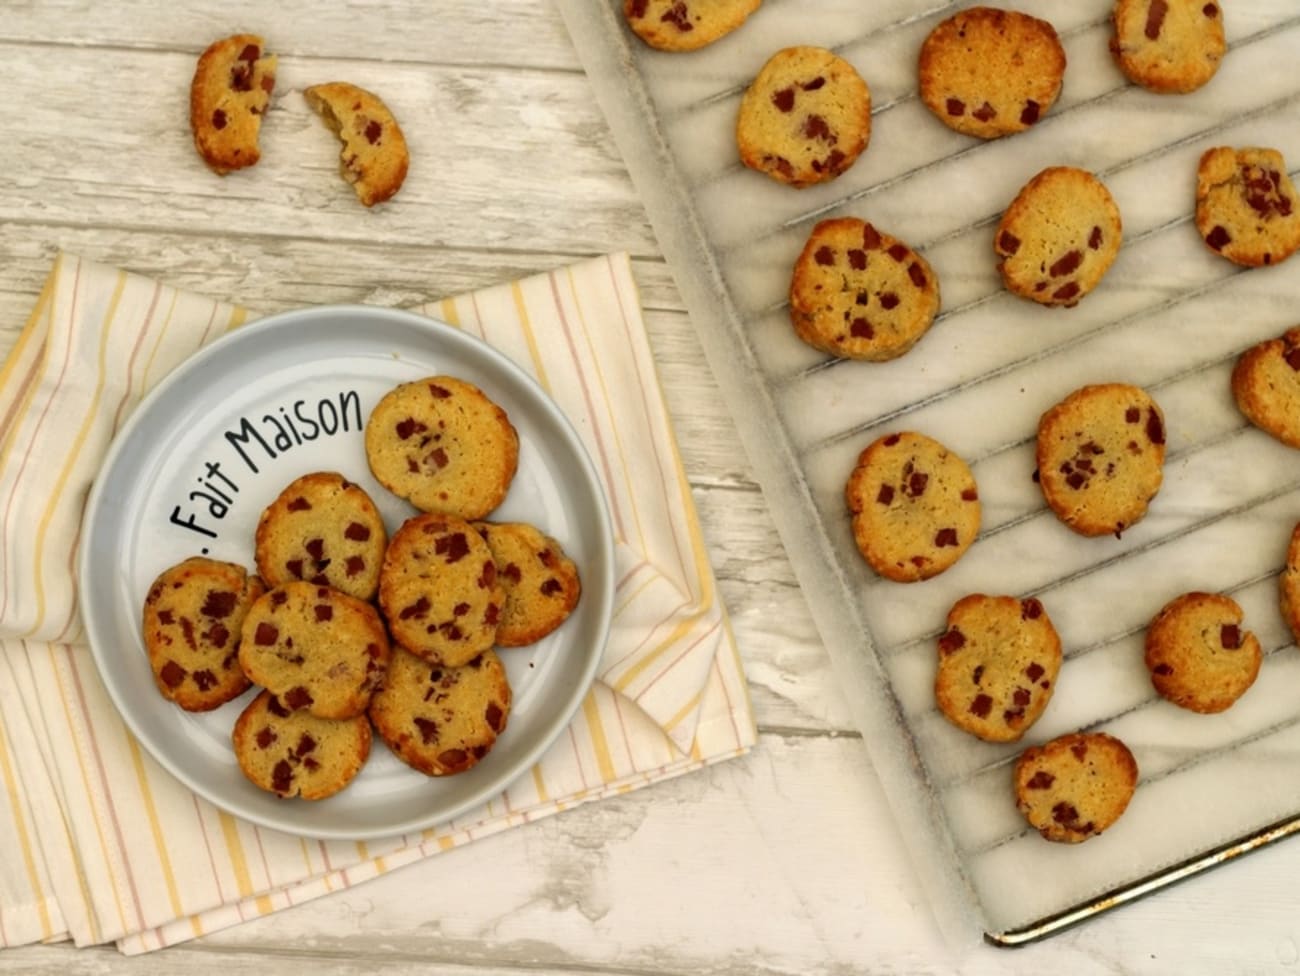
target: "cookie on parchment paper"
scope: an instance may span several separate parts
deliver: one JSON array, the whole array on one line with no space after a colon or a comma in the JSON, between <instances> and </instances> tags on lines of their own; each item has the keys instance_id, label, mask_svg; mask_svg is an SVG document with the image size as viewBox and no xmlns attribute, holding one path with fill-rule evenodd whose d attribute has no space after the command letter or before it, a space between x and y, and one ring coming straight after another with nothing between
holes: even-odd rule
<instances>
[{"instance_id":1,"label":"cookie on parchment paper","mask_svg":"<svg viewBox=\"0 0 1300 976\"><path fill-rule=\"evenodd\" d=\"M370 724L364 715L342 721L314 717L304 710L290 711L265 689L246 707L237 720L232 733L234 751L241 770L255 786L283 797L298 796L307 800L323 799L339 792L353 780L368 759L372 738Z\"/></svg>"},{"instance_id":2,"label":"cookie on parchment paper","mask_svg":"<svg viewBox=\"0 0 1300 976\"><path fill-rule=\"evenodd\" d=\"M735 131L739 153L744 165L785 184L800 188L834 179L850 167L867 146L871 128L871 100L868 86L851 64L826 49L802 46L779 50L765 64L742 98Z\"/></svg>"},{"instance_id":3,"label":"cookie on parchment paper","mask_svg":"<svg viewBox=\"0 0 1300 976\"><path fill-rule=\"evenodd\" d=\"M1290 329L1280 337L1262 342L1244 351L1235 364L1231 380L1231 389L1238 408L1252 424L1288 446L1300 448L1300 325Z\"/></svg>"},{"instance_id":4,"label":"cookie on parchment paper","mask_svg":"<svg viewBox=\"0 0 1300 976\"><path fill-rule=\"evenodd\" d=\"M684 52L697 50L720 39L740 27L761 4L761 0L623 0L623 11L631 29L649 46L663 51Z\"/></svg>"},{"instance_id":5,"label":"cookie on parchment paper","mask_svg":"<svg viewBox=\"0 0 1300 976\"><path fill-rule=\"evenodd\" d=\"M1200 159L1197 176L1195 221L1198 230L1208 247L1239 266L1254 267L1281 263L1300 248L1300 205L1283 156L1274 149L1216 147L1205 152Z\"/></svg>"},{"instance_id":6,"label":"cookie on parchment paper","mask_svg":"<svg viewBox=\"0 0 1300 976\"><path fill-rule=\"evenodd\" d=\"M1115 823L1127 808L1136 790L1138 768L1132 753L1119 739L1104 733L1073 733L1025 750L1016 763L1014 774L1014 792L1018 808L1028 821L1047 840L1066 843L1078 843L1098 835Z\"/></svg>"},{"instance_id":7,"label":"cookie on parchment paper","mask_svg":"<svg viewBox=\"0 0 1300 976\"><path fill-rule=\"evenodd\" d=\"M1110 49L1118 66L1125 76L1138 85L1158 93L1187 93L1205 85L1218 70L1226 49L1222 12L1218 3L1205 0L1117 0L1112 16L1113 32Z\"/></svg>"},{"instance_id":8,"label":"cookie on parchment paper","mask_svg":"<svg viewBox=\"0 0 1300 976\"><path fill-rule=\"evenodd\" d=\"M1059 95L1067 60L1055 28L1047 21L1016 11L978 6L963 10L938 24L922 44L919 60L919 82L922 101L941 122L964 134L990 139L1023 131L1038 122L1050 109Z\"/></svg>"},{"instance_id":9,"label":"cookie on parchment paper","mask_svg":"<svg viewBox=\"0 0 1300 976\"><path fill-rule=\"evenodd\" d=\"M208 166L220 175L256 164L260 158L259 137L261 123L274 88L277 60L275 56L265 54L262 37L250 34L238 34L213 42L200 57L191 83L190 102L190 124L196 149Z\"/></svg>"},{"instance_id":10,"label":"cookie on parchment paper","mask_svg":"<svg viewBox=\"0 0 1300 976\"><path fill-rule=\"evenodd\" d=\"M815 226L794 267L789 295L792 324L798 337L815 348L839 357L875 361L894 359L908 351L930 327L940 306L939 280L925 259L898 239L857 218L824 219Z\"/></svg>"},{"instance_id":11,"label":"cookie on parchment paper","mask_svg":"<svg viewBox=\"0 0 1300 976\"><path fill-rule=\"evenodd\" d=\"M496 575L504 590L504 600L499 617L496 644L503 647L516 647L535 643L559 627L578 603L582 591L578 569L558 542L530 524L477 522L472 525L487 542L497 569Z\"/></svg>"},{"instance_id":12,"label":"cookie on parchment paper","mask_svg":"<svg viewBox=\"0 0 1300 976\"><path fill-rule=\"evenodd\" d=\"M332 82L308 87L303 94L308 104L341 140L340 172L366 208L387 200L397 193L406 178L410 160L408 147L401 129L389 108L377 95L347 82Z\"/></svg>"},{"instance_id":13,"label":"cookie on parchment paper","mask_svg":"<svg viewBox=\"0 0 1300 976\"><path fill-rule=\"evenodd\" d=\"M1222 712L1238 700L1256 680L1262 661L1261 647L1254 634L1244 629L1242 608L1230 598L1219 594L1193 592L1179 596L1165 605L1151 622L1145 637L1145 663L1156 691L1173 704L1201 714Z\"/></svg>"}]
</instances>

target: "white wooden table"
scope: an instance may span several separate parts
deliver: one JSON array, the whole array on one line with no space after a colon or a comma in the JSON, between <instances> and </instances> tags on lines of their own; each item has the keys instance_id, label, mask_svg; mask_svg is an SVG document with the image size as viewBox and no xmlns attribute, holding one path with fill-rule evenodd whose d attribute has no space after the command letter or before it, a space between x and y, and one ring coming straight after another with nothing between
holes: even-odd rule
<instances>
[{"instance_id":1,"label":"white wooden table","mask_svg":"<svg viewBox=\"0 0 1300 976\"><path fill-rule=\"evenodd\" d=\"M631 251L661 376L719 579L741 646L762 735L753 755L679 780L577 810L458 849L351 890L157 954L128 961L110 948L31 947L0 953L2 973L276 973L304 966L323 974L386 972L547 973L1049 973L1290 972L1300 967L1300 917L1293 879L1300 873L1300 844L1288 843L1026 950L946 949L901 847L899 833L833 679L824 651L659 249L556 10L540 0L354 0L328 5L303 2L8 0L0 17L0 54L8 89L0 104L4 173L0 180L0 353L11 346L59 247L266 311L325 302L415 303L615 250ZM314 126L318 159L276 160L274 127L264 135L264 160L255 171L220 180L201 167L189 145L185 100L195 57L210 39L239 30L259 31L281 56L277 127ZM416 153L406 188L381 214L364 212L335 173L336 143L300 100L303 85L346 78L390 96Z\"/></svg>"}]
</instances>

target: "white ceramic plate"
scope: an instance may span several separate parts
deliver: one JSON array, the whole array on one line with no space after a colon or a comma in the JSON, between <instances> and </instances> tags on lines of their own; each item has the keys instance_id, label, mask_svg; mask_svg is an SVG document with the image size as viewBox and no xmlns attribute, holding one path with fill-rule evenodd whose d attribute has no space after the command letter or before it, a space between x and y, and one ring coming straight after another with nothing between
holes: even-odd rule
<instances>
[{"instance_id":1,"label":"white ceramic plate","mask_svg":"<svg viewBox=\"0 0 1300 976\"><path fill-rule=\"evenodd\" d=\"M88 500L78 569L83 619L101 678L127 724L147 750L181 782L225 810L261 825L317 838L366 839L415 831L449 820L498 794L532 766L568 723L590 686L607 636L613 596L613 546L606 504L590 460L567 419L534 381L498 352L450 326L414 314L368 306L334 306L288 312L252 323L208 346L176 369L142 402L114 441ZM584 593L572 616L554 633L534 646L501 651L514 694L508 727L487 757L467 774L431 779L400 763L377 737L369 762L347 790L323 801L283 800L256 788L242 776L229 743L234 721L254 692L209 713L189 714L161 697L154 685L142 639L140 617L147 587L163 569L198 553L253 567L253 533L261 512L292 479L314 470L337 470L370 492L392 533L415 509L377 485L364 455L364 423L378 400L399 383L437 374L453 375L475 383L507 411L521 438L518 472L505 501L490 517L532 523L559 541L580 569Z\"/></svg>"}]
</instances>

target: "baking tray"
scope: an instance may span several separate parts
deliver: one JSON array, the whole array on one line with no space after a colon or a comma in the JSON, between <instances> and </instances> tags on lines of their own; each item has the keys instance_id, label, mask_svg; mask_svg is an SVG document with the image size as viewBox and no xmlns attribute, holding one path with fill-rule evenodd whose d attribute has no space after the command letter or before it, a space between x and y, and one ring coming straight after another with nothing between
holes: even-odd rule
<instances>
[{"instance_id":1,"label":"baking tray","mask_svg":"<svg viewBox=\"0 0 1300 976\"><path fill-rule=\"evenodd\" d=\"M954 133L931 117L916 95L916 53L933 24L968 4L912 0L770 0L736 33L696 53L651 51L628 31L616 1L559 0L560 7L717 378L940 925L955 944L985 938L1001 946L1029 942L1300 829L1299 657L1278 609L1276 577L1300 509L1300 455L1245 424L1232 403L1228 376L1239 352L1300 320L1300 261L1247 272L1208 252L1191 222L1197 160L1213 145L1265 145L1300 163L1300 16L1293 0L1225 5L1229 51L1217 76L1196 94L1160 97L1127 83L1108 56L1110 0L1019 6L1056 24L1070 62L1059 102L1032 131L987 143ZM903 358L884 364L832 361L795 339L784 301L794 261L816 220L842 214L864 218L922 251L941 280L943 307L931 331ZM1141 384L1161 403L1169 427L1165 482L1146 519L1117 538L1084 539L1068 530L1049 513L1033 480L1035 424L1044 410L1081 385L1106 380ZM984 520L979 540L953 569L925 583L899 585L872 575L853 545L842 492L857 453L878 435L903 428L928 432L969 460L979 484ZM985 744L949 726L934 707L935 641L955 600L972 591L1042 598L1063 640L1065 660L1050 707L1019 745ZM796 43L829 47L858 68L873 92L873 126L869 149L847 173L830 183L797 192L741 167L735 154L734 123L741 92L773 51ZM1124 248L1100 287L1074 309L1047 309L1005 293L996 270L991 238L1000 213L1028 179L1048 165L1074 165L1097 172L1117 199L1124 221ZM1257 683L1230 711L1214 716L1194 715L1154 697L1142 660L1144 627L1164 602L1189 589L1225 592L1240 602L1267 655ZM1028 828L1012 802L1010 769L1022 747L1078 729L1109 731L1128 743L1141 767L1137 796L1115 827L1083 845L1050 845Z\"/></svg>"}]
</instances>

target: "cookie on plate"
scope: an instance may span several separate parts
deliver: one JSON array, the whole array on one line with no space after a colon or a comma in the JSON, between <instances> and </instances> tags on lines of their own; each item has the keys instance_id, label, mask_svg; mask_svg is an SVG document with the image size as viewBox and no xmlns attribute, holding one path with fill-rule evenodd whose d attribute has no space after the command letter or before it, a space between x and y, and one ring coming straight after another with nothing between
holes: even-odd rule
<instances>
[{"instance_id":1,"label":"cookie on plate","mask_svg":"<svg viewBox=\"0 0 1300 976\"><path fill-rule=\"evenodd\" d=\"M1186 93L1205 85L1217 71L1226 50L1222 12L1217 2L1202 0L1117 0L1112 16L1113 30L1110 49L1119 68L1128 79L1149 90L1160 93Z\"/></svg>"},{"instance_id":2,"label":"cookie on plate","mask_svg":"<svg viewBox=\"0 0 1300 976\"><path fill-rule=\"evenodd\" d=\"M466 521L451 515L427 514L408 519L393 536L386 554L381 573L379 601L394 640L414 654L429 661L453 667L465 664L495 643L505 597L491 549L481 535Z\"/></svg>"},{"instance_id":3,"label":"cookie on plate","mask_svg":"<svg viewBox=\"0 0 1300 976\"><path fill-rule=\"evenodd\" d=\"M385 525L372 499L362 488L335 472L315 472L297 478L266 508L260 518L255 537L255 558L260 575L272 587L299 579L328 586L362 600L371 600L377 591L380 568L387 541Z\"/></svg>"},{"instance_id":4,"label":"cookie on plate","mask_svg":"<svg viewBox=\"0 0 1300 976\"><path fill-rule=\"evenodd\" d=\"M1048 841L1078 843L1096 836L1114 824L1127 808L1136 789L1138 770L1133 754L1119 739L1104 733L1073 733L1025 750L1018 759L1014 773L1014 790L1018 808L1028 821Z\"/></svg>"},{"instance_id":5,"label":"cookie on plate","mask_svg":"<svg viewBox=\"0 0 1300 976\"><path fill-rule=\"evenodd\" d=\"M436 376L400 385L383 397L368 418L365 435L366 458L375 477L386 488L426 512L454 514L468 520L482 519L502 502L516 473L519 449L518 436L505 411L472 383L447 376Z\"/></svg>"},{"instance_id":6,"label":"cookie on plate","mask_svg":"<svg viewBox=\"0 0 1300 976\"><path fill-rule=\"evenodd\" d=\"M844 358L878 361L894 359L908 351L931 326L940 304L938 279L925 259L902 242L856 217L822 220L814 228L795 264L789 294L792 323L799 338L816 349Z\"/></svg>"},{"instance_id":7,"label":"cookie on plate","mask_svg":"<svg viewBox=\"0 0 1300 976\"><path fill-rule=\"evenodd\" d=\"M1237 361L1232 374L1231 387L1235 402L1245 417L1254 425L1288 446L1300 448L1300 327L1293 327L1280 337L1262 342L1244 351Z\"/></svg>"},{"instance_id":8,"label":"cookie on plate","mask_svg":"<svg viewBox=\"0 0 1300 976\"><path fill-rule=\"evenodd\" d=\"M714 42L735 30L761 5L761 0L623 0L623 12L632 30L648 45L659 50L674 52L694 51Z\"/></svg>"},{"instance_id":9,"label":"cookie on plate","mask_svg":"<svg viewBox=\"0 0 1300 976\"><path fill-rule=\"evenodd\" d=\"M1194 592L1179 596L1164 606L1149 625L1145 641L1145 662L1156 691L1172 703L1197 713L1216 713L1228 709L1254 682L1261 666L1262 652L1256 636L1242 627L1244 613L1236 602L1224 595Z\"/></svg>"},{"instance_id":10,"label":"cookie on plate","mask_svg":"<svg viewBox=\"0 0 1300 976\"><path fill-rule=\"evenodd\" d=\"M501 647L516 647L535 643L559 627L578 603L581 591L578 569L557 541L530 524L477 522L472 525L482 536L490 548L504 594L495 641Z\"/></svg>"},{"instance_id":11,"label":"cookie on plate","mask_svg":"<svg viewBox=\"0 0 1300 976\"><path fill-rule=\"evenodd\" d=\"M1022 189L1004 213L994 235L994 249L1000 259L998 267L1006 287L1015 294L1044 305L1072 307L1095 288L1114 261L1122 243L1122 225L1119 211L1109 191L1091 172L1069 167L1051 167L1039 173Z\"/></svg>"},{"instance_id":12,"label":"cookie on plate","mask_svg":"<svg viewBox=\"0 0 1300 976\"><path fill-rule=\"evenodd\" d=\"M779 50L766 63L743 96L737 120L736 135L740 157L744 165L785 184L800 188L834 179L850 167L869 143L871 124L871 101L868 86L853 66L826 49L802 46Z\"/></svg>"},{"instance_id":13,"label":"cookie on plate","mask_svg":"<svg viewBox=\"0 0 1300 976\"><path fill-rule=\"evenodd\" d=\"M1062 660L1061 642L1040 600L973 594L960 599L949 611L946 630L938 639L939 660L935 684L936 701L941 711L955 726L989 742L1017 741L1044 711L1052 695Z\"/></svg>"},{"instance_id":14,"label":"cookie on plate","mask_svg":"<svg viewBox=\"0 0 1300 976\"><path fill-rule=\"evenodd\" d=\"M409 151L400 126L385 103L371 92L346 82L334 82L308 87L303 94L308 104L341 140L340 172L366 207L388 200L401 188L409 169Z\"/></svg>"},{"instance_id":15,"label":"cookie on plate","mask_svg":"<svg viewBox=\"0 0 1300 976\"><path fill-rule=\"evenodd\" d=\"M1161 486L1166 448L1164 418L1159 406L1144 390L1131 385L1111 383L1082 387L1043 414L1038 425L1036 454L1039 482L1047 503L1059 519L1076 532L1086 536L1118 534L1141 519Z\"/></svg>"},{"instance_id":16,"label":"cookie on plate","mask_svg":"<svg viewBox=\"0 0 1300 976\"><path fill-rule=\"evenodd\" d=\"M143 606L143 638L158 691L187 711L208 711L244 693L250 684L238 664L238 650L242 623L250 608L265 590L261 578L249 575L242 566L201 557L193 557L163 571L150 586Z\"/></svg>"},{"instance_id":17,"label":"cookie on plate","mask_svg":"<svg viewBox=\"0 0 1300 976\"><path fill-rule=\"evenodd\" d=\"M1280 597L1280 610L1296 642L1300 644L1300 522L1293 529L1288 546L1285 565L1279 579Z\"/></svg>"},{"instance_id":18,"label":"cookie on plate","mask_svg":"<svg viewBox=\"0 0 1300 976\"><path fill-rule=\"evenodd\" d=\"M973 543L980 527L980 507L975 479L964 461L933 438L914 432L901 432L883 436L863 450L845 488L845 498L851 515L855 544L868 563L878 574L901 583L931 578L953 565Z\"/></svg>"},{"instance_id":19,"label":"cookie on plate","mask_svg":"<svg viewBox=\"0 0 1300 976\"><path fill-rule=\"evenodd\" d=\"M237 761L245 776L257 787L282 797L298 796L307 800L318 800L334 795L346 787L362 769L370 753L372 738L370 724L364 715L344 720L317 718L302 710L290 711L269 692L264 690L241 713L233 729L232 740Z\"/></svg>"},{"instance_id":20,"label":"cookie on plate","mask_svg":"<svg viewBox=\"0 0 1300 976\"><path fill-rule=\"evenodd\" d=\"M1208 247L1236 265L1251 267L1279 264L1300 248L1300 211L1295 188L1289 176L1283 156L1274 149L1216 147L1205 152L1200 159L1197 176L1195 223Z\"/></svg>"},{"instance_id":21,"label":"cookie on plate","mask_svg":"<svg viewBox=\"0 0 1300 976\"><path fill-rule=\"evenodd\" d=\"M238 661L250 680L271 692L290 710L304 709L318 718L350 719L364 712L372 693L381 683L390 658L390 646L383 622L371 605L328 587L305 582L289 582L266 593L253 605L244 621Z\"/></svg>"},{"instance_id":22,"label":"cookie on plate","mask_svg":"<svg viewBox=\"0 0 1300 976\"><path fill-rule=\"evenodd\" d=\"M461 773L473 767L490 751L507 724L512 698L511 688L499 657L489 648L459 668L435 664L398 649L384 687L372 700L368 714L378 734L402 761L431 777Z\"/></svg>"},{"instance_id":23,"label":"cookie on plate","mask_svg":"<svg viewBox=\"0 0 1300 976\"><path fill-rule=\"evenodd\" d=\"M262 37L250 34L238 34L213 42L200 57L191 83L190 104L190 124L196 149L207 165L220 175L256 164L260 158L259 137L261 123L274 88L277 57L265 54Z\"/></svg>"},{"instance_id":24,"label":"cookie on plate","mask_svg":"<svg viewBox=\"0 0 1300 976\"><path fill-rule=\"evenodd\" d=\"M919 80L921 100L939 120L959 132L988 140L1028 129L1050 110L1060 92L1067 58L1054 27L1046 21L1017 11L978 6L964 10L939 23L924 40L919 57Z\"/></svg>"}]
</instances>

